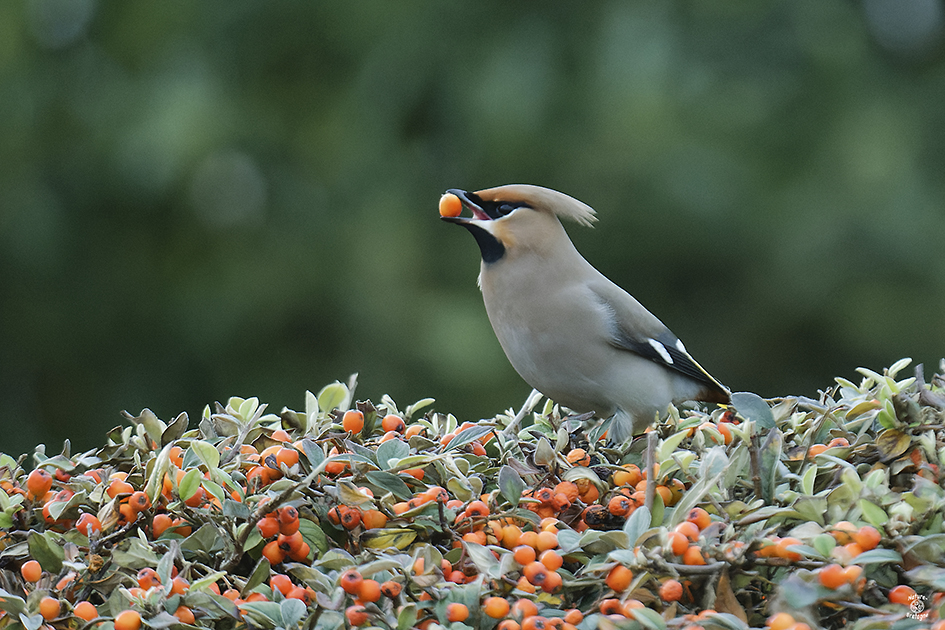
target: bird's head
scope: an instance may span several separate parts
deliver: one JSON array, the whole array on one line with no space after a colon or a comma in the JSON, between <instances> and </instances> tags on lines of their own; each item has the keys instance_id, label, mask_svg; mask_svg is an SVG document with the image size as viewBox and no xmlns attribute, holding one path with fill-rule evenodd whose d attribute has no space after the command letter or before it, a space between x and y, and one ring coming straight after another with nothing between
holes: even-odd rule
<instances>
[{"instance_id":1,"label":"bird's head","mask_svg":"<svg viewBox=\"0 0 945 630\"><path fill-rule=\"evenodd\" d=\"M472 192L452 188L445 193L443 202L448 201L445 195L452 195L459 199L462 207L471 211L473 217L461 216L449 216L441 211L442 219L466 227L477 240L484 263L492 263L525 251L548 251L561 246L561 239L570 242L558 218L570 219L586 226L591 225L596 219L595 211L585 204L561 192L533 185L514 184Z\"/></svg>"}]
</instances>

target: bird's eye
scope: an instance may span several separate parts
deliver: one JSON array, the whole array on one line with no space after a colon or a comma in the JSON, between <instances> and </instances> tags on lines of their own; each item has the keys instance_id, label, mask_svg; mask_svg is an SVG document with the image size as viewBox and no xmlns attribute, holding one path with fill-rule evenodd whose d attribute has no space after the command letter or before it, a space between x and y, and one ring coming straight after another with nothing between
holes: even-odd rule
<instances>
[{"instance_id":1,"label":"bird's eye","mask_svg":"<svg viewBox=\"0 0 945 630\"><path fill-rule=\"evenodd\" d=\"M507 215L519 206L507 203L502 203L497 208L497 212L499 216L503 216Z\"/></svg>"}]
</instances>

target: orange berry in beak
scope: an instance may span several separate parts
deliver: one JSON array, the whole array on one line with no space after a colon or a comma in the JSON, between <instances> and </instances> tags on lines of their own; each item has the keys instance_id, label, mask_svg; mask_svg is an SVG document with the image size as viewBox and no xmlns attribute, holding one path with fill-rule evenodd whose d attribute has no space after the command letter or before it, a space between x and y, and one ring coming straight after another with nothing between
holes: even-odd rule
<instances>
[{"instance_id":1,"label":"orange berry in beak","mask_svg":"<svg viewBox=\"0 0 945 630\"><path fill-rule=\"evenodd\" d=\"M458 217L462 212L462 203L458 197L451 193L446 193L441 196L439 203L439 214L444 217Z\"/></svg>"}]
</instances>

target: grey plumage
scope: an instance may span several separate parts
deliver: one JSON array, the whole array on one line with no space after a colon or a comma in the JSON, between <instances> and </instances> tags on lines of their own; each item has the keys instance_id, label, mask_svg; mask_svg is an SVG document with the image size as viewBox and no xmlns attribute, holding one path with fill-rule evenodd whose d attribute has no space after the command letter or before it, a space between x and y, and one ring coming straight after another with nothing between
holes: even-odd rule
<instances>
[{"instance_id":1,"label":"grey plumage","mask_svg":"<svg viewBox=\"0 0 945 630\"><path fill-rule=\"evenodd\" d=\"M597 219L594 210L577 200L551 189L528 185L508 185L472 193L456 189L447 192L457 196L473 217L442 217L467 228L477 240L483 258L479 280L489 320L509 361L527 383L553 400L578 412L594 411L600 417L614 416L609 437L619 442L645 430L670 404L689 400L729 402L729 390L705 371L690 355L672 332L628 293L602 275L575 250L558 217L590 225Z\"/></svg>"}]
</instances>

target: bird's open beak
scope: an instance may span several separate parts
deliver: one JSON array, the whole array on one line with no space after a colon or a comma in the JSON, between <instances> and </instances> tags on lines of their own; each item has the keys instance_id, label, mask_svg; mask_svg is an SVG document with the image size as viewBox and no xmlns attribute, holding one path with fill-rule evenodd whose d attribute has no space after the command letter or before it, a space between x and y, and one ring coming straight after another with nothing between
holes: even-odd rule
<instances>
[{"instance_id":1,"label":"bird's open beak","mask_svg":"<svg viewBox=\"0 0 945 630\"><path fill-rule=\"evenodd\" d=\"M464 208L470 209L474 217L455 216L457 217L440 217L446 221L461 224L476 220L485 221L491 221L492 219L484 210L481 206L480 201L473 193L469 193L460 189L448 189L446 193L452 194L459 198Z\"/></svg>"}]
</instances>

